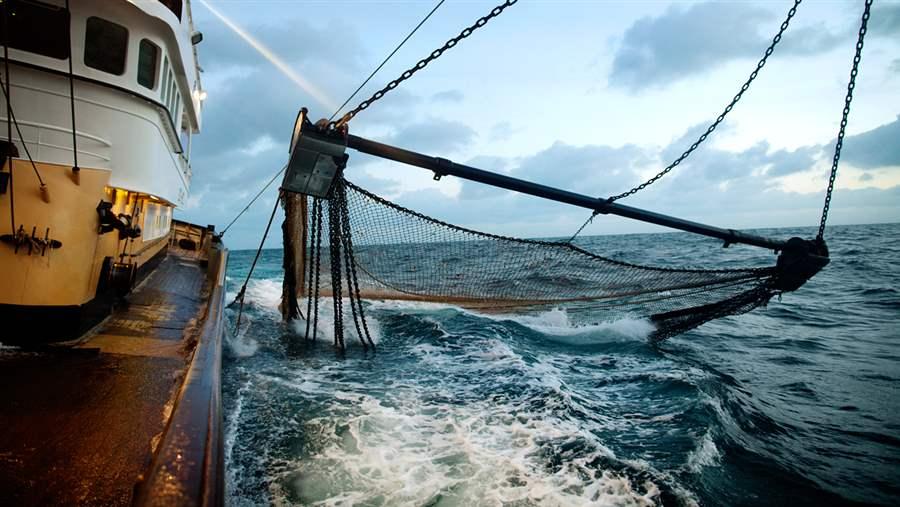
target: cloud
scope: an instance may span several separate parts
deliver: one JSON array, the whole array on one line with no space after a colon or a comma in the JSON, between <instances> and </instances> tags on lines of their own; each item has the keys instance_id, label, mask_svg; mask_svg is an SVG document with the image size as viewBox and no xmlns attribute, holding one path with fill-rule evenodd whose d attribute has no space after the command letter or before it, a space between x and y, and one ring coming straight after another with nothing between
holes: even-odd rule
<instances>
[{"instance_id":1,"label":"cloud","mask_svg":"<svg viewBox=\"0 0 900 507\"><path fill-rule=\"evenodd\" d=\"M383 142L400 147L423 152L437 156L443 153L451 153L470 144L477 137L474 130L460 122L432 117L424 120L408 124L398 129L392 134L386 137Z\"/></svg>"},{"instance_id":2,"label":"cloud","mask_svg":"<svg viewBox=\"0 0 900 507\"><path fill-rule=\"evenodd\" d=\"M670 6L661 16L640 18L625 31L622 43L615 54L610 79L610 85L636 90L663 85L706 71L734 59L760 57L777 29L775 14L752 3L707 2L686 7ZM794 32L786 35L778 51L783 53L810 54L830 49L843 40L844 35L831 33L822 25L812 27L794 28Z\"/></svg>"},{"instance_id":3,"label":"cloud","mask_svg":"<svg viewBox=\"0 0 900 507\"><path fill-rule=\"evenodd\" d=\"M900 114L897 119L892 122L863 133L845 138L842 150L842 161L862 169L871 169L881 167L900 167Z\"/></svg>"},{"instance_id":4,"label":"cloud","mask_svg":"<svg viewBox=\"0 0 900 507\"><path fill-rule=\"evenodd\" d=\"M868 29L872 35L879 36L890 36L900 34L900 3L889 3L887 4L876 4L872 9Z\"/></svg>"},{"instance_id":5,"label":"cloud","mask_svg":"<svg viewBox=\"0 0 900 507\"><path fill-rule=\"evenodd\" d=\"M896 58L898 59L893 60L890 65L890 70L891 70L896 73L900 73L900 58Z\"/></svg>"},{"instance_id":6,"label":"cloud","mask_svg":"<svg viewBox=\"0 0 900 507\"><path fill-rule=\"evenodd\" d=\"M443 102L456 103L461 102L464 98L464 94L458 90L447 90L436 93L431 96L431 100L437 102Z\"/></svg>"}]
</instances>

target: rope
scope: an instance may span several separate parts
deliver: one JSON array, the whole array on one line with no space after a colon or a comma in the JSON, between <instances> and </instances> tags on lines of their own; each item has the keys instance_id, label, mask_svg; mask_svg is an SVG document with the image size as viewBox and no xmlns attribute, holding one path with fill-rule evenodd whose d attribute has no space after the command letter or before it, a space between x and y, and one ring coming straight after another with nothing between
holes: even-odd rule
<instances>
[{"instance_id":1,"label":"rope","mask_svg":"<svg viewBox=\"0 0 900 507\"><path fill-rule=\"evenodd\" d=\"M773 53L775 48L781 40L802 0L794 0L794 4L789 10L785 19L764 54L737 93L716 119L694 143L676 159L660 172L648 180L625 192L608 198L607 202L611 203L615 201L634 194L659 180L688 158L717 128L740 100L765 65L768 59ZM571 243L600 212L595 210L591 215L572 236L567 242Z\"/></svg>"},{"instance_id":2,"label":"rope","mask_svg":"<svg viewBox=\"0 0 900 507\"><path fill-rule=\"evenodd\" d=\"M415 27L378 66L341 105L329 118L329 122L333 120L334 118L359 92L375 75L416 32L432 15L444 2L446 0L440 0L431 10Z\"/></svg>"},{"instance_id":3,"label":"rope","mask_svg":"<svg viewBox=\"0 0 900 507\"><path fill-rule=\"evenodd\" d=\"M872 0L866 0L861 20L855 52L843 110L833 158L829 181L826 192L820 224L816 240L822 242L828 216L842 148L852 100L860 61L871 8Z\"/></svg>"},{"instance_id":4,"label":"rope","mask_svg":"<svg viewBox=\"0 0 900 507\"><path fill-rule=\"evenodd\" d=\"M248 210L263 193L286 169L287 164L280 169L243 209L242 211L238 213L224 229L220 235L220 237L224 237L224 235L231 226Z\"/></svg>"},{"instance_id":5,"label":"rope","mask_svg":"<svg viewBox=\"0 0 900 507\"><path fill-rule=\"evenodd\" d=\"M245 292L248 284L259 258L279 204L279 200L277 198L258 248L254 259L243 285L234 301L240 301L239 311L235 327L235 333L238 330L243 312Z\"/></svg>"}]
</instances>

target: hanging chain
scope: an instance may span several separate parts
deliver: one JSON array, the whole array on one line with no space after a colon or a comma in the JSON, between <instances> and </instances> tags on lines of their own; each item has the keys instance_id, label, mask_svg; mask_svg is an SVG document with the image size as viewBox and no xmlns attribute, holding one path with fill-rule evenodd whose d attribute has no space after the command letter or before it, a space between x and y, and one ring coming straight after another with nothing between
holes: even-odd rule
<instances>
[{"instance_id":1,"label":"hanging chain","mask_svg":"<svg viewBox=\"0 0 900 507\"><path fill-rule=\"evenodd\" d=\"M329 129L339 128L355 117L359 112L368 108L371 104L380 99L387 93L395 88L401 83L411 77L420 70L426 67L429 63L438 58L446 51L452 48L462 40L468 37L476 30L487 24L490 20L499 15L508 7L514 4L519 0L506 0L504 3L493 8L490 13L480 18L472 25L461 31L459 35L448 40L442 47L435 50L427 57L419 61L412 67L405 71L397 78L393 80L380 90L341 117L337 122L332 121L328 124Z\"/></svg>"},{"instance_id":2,"label":"hanging chain","mask_svg":"<svg viewBox=\"0 0 900 507\"><path fill-rule=\"evenodd\" d=\"M312 208L310 212L309 225L309 245L308 249L309 255L307 270L307 283L308 287L307 296L307 313L305 337L306 341L310 339L310 323L314 318L317 320L318 309L316 304L316 313L315 318L312 313L312 308L314 297L314 277L317 277L318 271L319 233L320 235L317 218L320 214L321 203L319 198L312 196ZM315 299L318 299L318 284L316 284ZM313 340L315 340L315 329L313 329Z\"/></svg>"},{"instance_id":3,"label":"hanging chain","mask_svg":"<svg viewBox=\"0 0 900 507\"><path fill-rule=\"evenodd\" d=\"M333 195L328 204L329 235L330 243L329 260L331 271L331 277L333 308L334 340L334 345L343 351L345 347L343 333L343 324L341 258L341 225L337 200Z\"/></svg>"},{"instance_id":4,"label":"hanging chain","mask_svg":"<svg viewBox=\"0 0 900 507\"><path fill-rule=\"evenodd\" d=\"M864 39L867 29L867 25L870 15L870 10L873 0L866 0L859 30L853 62L847 89L840 127L835 146L835 150L819 228L816 240L822 241L829 211L841 153L846 128L848 121L855 83L864 43Z\"/></svg>"},{"instance_id":5,"label":"hanging chain","mask_svg":"<svg viewBox=\"0 0 900 507\"><path fill-rule=\"evenodd\" d=\"M317 336L318 314L319 300L321 280L320 276L321 270L321 257L323 214L323 205L322 200L317 198L318 205L315 216L316 226L316 230L315 245L313 251L315 255L315 277L313 325L313 341L315 341Z\"/></svg>"},{"instance_id":6,"label":"hanging chain","mask_svg":"<svg viewBox=\"0 0 900 507\"><path fill-rule=\"evenodd\" d=\"M365 349L367 342L374 349L375 345L368 327L363 308L362 301L361 292L359 288L358 276L356 266L356 258L353 250L352 233L350 223L350 219L349 208L346 195L346 182L341 174L339 191L341 200L341 213L343 233L345 244L345 253L347 265L348 290L352 305L354 298L358 312L362 327L361 333L357 323L357 331ZM356 319L356 310L354 310L354 319Z\"/></svg>"}]
</instances>

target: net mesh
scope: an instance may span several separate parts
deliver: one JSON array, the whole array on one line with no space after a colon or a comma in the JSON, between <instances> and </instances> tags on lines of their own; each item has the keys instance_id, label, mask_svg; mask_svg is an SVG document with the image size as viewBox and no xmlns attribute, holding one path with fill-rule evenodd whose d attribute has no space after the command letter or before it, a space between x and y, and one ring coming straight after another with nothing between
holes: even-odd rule
<instances>
[{"instance_id":1,"label":"net mesh","mask_svg":"<svg viewBox=\"0 0 900 507\"><path fill-rule=\"evenodd\" d=\"M643 266L601 256L568 243L514 238L484 233L449 224L397 205L345 180L336 180L341 198L322 201L323 214L329 217L329 206L344 206L352 237L352 259L358 274L359 294L366 299L397 299L448 303L489 312L525 312L561 308L582 321L599 322L625 317L646 318L655 325L650 339L660 340L688 330L715 318L747 312L767 302L773 295L774 268L729 269L709 270ZM320 253L322 284L329 288L330 254L326 239ZM322 220L321 234L325 239L330 236L329 219ZM311 215L307 225L313 228L315 217ZM342 293L349 293L344 280Z\"/></svg>"}]
</instances>

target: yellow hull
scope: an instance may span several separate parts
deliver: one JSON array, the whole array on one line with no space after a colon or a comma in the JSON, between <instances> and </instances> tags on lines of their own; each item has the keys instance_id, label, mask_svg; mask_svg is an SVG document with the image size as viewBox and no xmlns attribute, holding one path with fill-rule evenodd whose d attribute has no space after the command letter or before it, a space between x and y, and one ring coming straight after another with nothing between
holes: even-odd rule
<instances>
[{"instance_id":1,"label":"yellow hull","mask_svg":"<svg viewBox=\"0 0 900 507\"><path fill-rule=\"evenodd\" d=\"M112 213L132 216L134 225L142 225L141 219L146 210L168 205L157 201L151 196L108 186L110 171L82 168L76 178L71 167L37 162L37 171L45 183L47 192L43 193L35 172L28 160L13 160L13 182L0 197L0 233L5 239L0 246L0 318L13 325L0 333L0 342L24 344L73 339L99 320L109 311L113 298L109 293L109 270L113 262L133 263L138 270L146 271L154 258L162 254L167 245L168 234L146 241L143 234L133 238L123 238L116 229L102 234L97 207L101 201L112 203ZM15 231L10 231L13 225L11 211L14 211Z\"/></svg>"}]
</instances>

